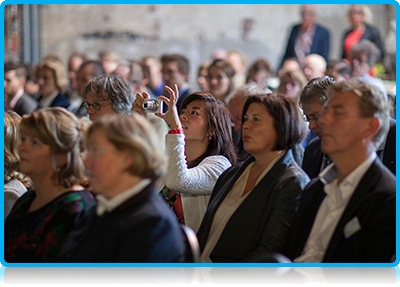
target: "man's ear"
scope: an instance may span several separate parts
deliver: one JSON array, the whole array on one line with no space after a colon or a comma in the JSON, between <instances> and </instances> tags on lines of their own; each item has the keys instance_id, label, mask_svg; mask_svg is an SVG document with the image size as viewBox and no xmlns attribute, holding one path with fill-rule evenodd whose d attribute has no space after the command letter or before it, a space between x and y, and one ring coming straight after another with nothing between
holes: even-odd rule
<instances>
[{"instance_id":1,"label":"man's ear","mask_svg":"<svg viewBox=\"0 0 400 287\"><path fill-rule=\"evenodd\" d=\"M20 87L24 87L26 82L26 79L25 78L21 78L19 81Z\"/></svg>"},{"instance_id":2,"label":"man's ear","mask_svg":"<svg viewBox=\"0 0 400 287\"><path fill-rule=\"evenodd\" d=\"M367 126L366 133L366 137L374 137L375 135L379 130L382 125L379 118L375 117L372 117L369 121Z\"/></svg>"}]
</instances>

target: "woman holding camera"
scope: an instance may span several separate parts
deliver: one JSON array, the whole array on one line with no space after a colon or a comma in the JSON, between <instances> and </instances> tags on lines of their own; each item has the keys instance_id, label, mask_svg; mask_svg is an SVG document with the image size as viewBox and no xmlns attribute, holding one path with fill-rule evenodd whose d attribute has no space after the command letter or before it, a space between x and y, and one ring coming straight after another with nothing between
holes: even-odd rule
<instances>
[{"instance_id":1,"label":"woman holding camera","mask_svg":"<svg viewBox=\"0 0 400 287\"><path fill-rule=\"evenodd\" d=\"M169 158L166 176L157 183L157 187L161 190L165 198L171 206L180 221L197 232L208 204L209 199L215 183L220 175L236 161L236 157L233 145L229 114L227 109L221 101L217 101L210 93L194 93L186 97L182 103L179 115L176 106L179 95L178 88L175 84L174 90L167 86L165 87L171 99L161 96L157 98L168 103L169 110L165 113L156 113L172 128L166 136L166 151ZM143 114L142 104L145 98L149 98L147 94L138 94L133 109Z\"/></svg>"}]
</instances>

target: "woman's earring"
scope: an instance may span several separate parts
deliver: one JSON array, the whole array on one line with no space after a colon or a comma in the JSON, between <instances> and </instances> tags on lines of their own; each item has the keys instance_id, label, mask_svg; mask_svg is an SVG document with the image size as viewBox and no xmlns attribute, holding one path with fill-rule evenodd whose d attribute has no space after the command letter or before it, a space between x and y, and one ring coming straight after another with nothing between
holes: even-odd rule
<instances>
[{"instance_id":1,"label":"woman's earring","mask_svg":"<svg viewBox=\"0 0 400 287\"><path fill-rule=\"evenodd\" d=\"M212 140L212 136L209 136L209 140L211 141Z\"/></svg>"}]
</instances>

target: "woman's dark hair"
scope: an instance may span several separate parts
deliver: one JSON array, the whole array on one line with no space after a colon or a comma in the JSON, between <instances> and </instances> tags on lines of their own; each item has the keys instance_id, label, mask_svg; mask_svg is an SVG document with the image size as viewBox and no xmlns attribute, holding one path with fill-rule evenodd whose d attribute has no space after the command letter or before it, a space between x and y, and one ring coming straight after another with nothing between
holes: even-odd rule
<instances>
[{"instance_id":1,"label":"woman's dark hair","mask_svg":"<svg viewBox=\"0 0 400 287\"><path fill-rule=\"evenodd\" d=\"M266 95L258 95L248 96L243 109L242 119L242 123L245 123L244 118L250 105L254 103L262 105L273 119L273 124L276 134L277 134L275 146L273 150L286 150L292 148L297 144L301 143L306 134L306 128L305 123L299 108L294 100L286 95L272 94Z\"/></svg>"},{"instance_id":2,"label":"woman's dark hair","mask_svg":"<svg viewBox=\"0 0 400 287\"><path fill-rule=\"evenodd\" d=\"M197 165L206 157L214 155L224 155L232 164L236 163L236 154L234 148L232 137L232 130L229 112L223 102L215 99L211 93L197 92L191 94L184 99L180 107L180 111L186 107L190 102L198 100L204 102L206 107L207 124L207 128L212 130L213 134L208 146L206 152L196 159L188 164L189 168Z\"/></svg>"}]
</instances>

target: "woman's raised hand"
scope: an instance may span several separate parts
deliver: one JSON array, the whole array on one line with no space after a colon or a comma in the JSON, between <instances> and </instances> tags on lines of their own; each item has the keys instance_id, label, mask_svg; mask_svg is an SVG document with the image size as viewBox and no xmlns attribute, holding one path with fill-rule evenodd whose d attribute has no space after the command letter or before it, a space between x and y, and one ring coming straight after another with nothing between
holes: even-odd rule
<instances>
[{"instance_id":1,"label":"woman's raised hand","mask_svg":"<svg viewBox=\"0 0 400 287\"><path fill-rule=\"evenodd\" d=\"M168 111L165 113L156 113L155 115L159 117L164 119L167 124L172 128L170 129L180 129L182 126L179 117L178 111L176 105L177 102L179 97L179 90L177 85L175 83L174 90L168 86L165 86L165 90L169 93L170 97L170 99L164 96L160 96L156 98L165 101L168 105Z\"/></svg>"},{"instance_id":2,"label":"woman's raised hand","mask_svg":"<svg viewBox=\"0 0 400 287\"><path fill-rule=\"evenodd\" d=\"M136 95L136 98L134 102L133 103L132 108L132 112L136 112L144 116L146 115L145 111L142 106L145 100L146 99L150 98L150 95L146 92L145 91L142 95L139 91Z\"/></svg>"}]
</instances>

